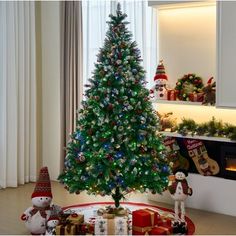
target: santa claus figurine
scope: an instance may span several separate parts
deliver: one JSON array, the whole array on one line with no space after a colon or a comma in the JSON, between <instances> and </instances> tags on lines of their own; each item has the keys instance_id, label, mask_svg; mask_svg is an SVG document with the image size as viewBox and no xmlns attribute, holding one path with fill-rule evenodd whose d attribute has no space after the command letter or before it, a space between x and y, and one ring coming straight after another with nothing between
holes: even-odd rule
<instances>
[{"instance_id":1,"label":"santa claus figurine","mask_svg":"<svg viewBox=\"0 0 236 236\"><path fill-rule=\"evenodd\" d=\"M22 214L21 219L25 222L26 228L30 231L32 235L36 234L37 235L45 234L46 230L46 224L50 216L51 212L50 204L51 204L52 199L51 186L50 179L47 167L43 167L40 171L38 181L37 179L36 185L31 197L33 206L30 207Z\"/></svg>"},{"instance_id":2,"label":"santa claus figurine","mask_svg":"<svg viewBox=\"0 0 236 236\"><path fill-rule=\"evenodd\" d=\"M174 172L175 177L171 184L169 185L168 189L171 195L175 202L175 221L173 225L174 234L175 233L186 233L187 231L187 225L185 221L185 208L184 201L185 201L187 197L192 195L192 188L189 187L186 178L188 175L187 171L184 169L176 169ZM179 207L180 209L181 216L179 218Z\"/></svg>"},{"instance_id":3,"label":"santa claus figurine","mask_svg":"<svg viewBox=\"0 0 236 236\"><path fill-rule=\"evenodd\" d=\"M156 99L159 100L167 100L167 89L166 87L168 78L165 72L165 68L163 64L163 60L160 60L160 61L157 68L155 77L154 78L155 84L151 90L150 91L151 97Z\"/></svg>"}]
</instances>

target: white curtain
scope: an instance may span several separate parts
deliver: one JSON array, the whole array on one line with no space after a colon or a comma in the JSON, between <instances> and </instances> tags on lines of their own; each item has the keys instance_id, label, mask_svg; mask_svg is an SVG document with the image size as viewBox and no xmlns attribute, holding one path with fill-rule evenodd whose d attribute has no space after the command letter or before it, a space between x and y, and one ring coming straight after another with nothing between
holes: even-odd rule
<instances>
[{"instance_id":1,"label":"white curtain","mask_svg":"<svg viewBox=\"0 0 236 236\"><path fill-rule=\"evenodd\" d=\"M35 181L36 177L36 69L35 46L35 2L0 2L0 188L11 187L15 187L26 182Z\"/></svg>"},{"instance_id":2,"label":"white curtain","mask_svg":"<svg viewBox=\"0 0 236 236\"><path fill-rule=\"evenodd\" d=\"M105 34L108 28L106 21L109 20L109 14L112 13L114 14L116 9L117 3L120 2L122 11L128 15L127 20L131 23L127 26L133 35L133 40L137 41L138 47L141 51L141 55L143 60L143 65L146 72L146 79L148 82L147 87L150 88L154 84L153 78L155 74L157 63L157 23L157 16L155 8L148 7L148 0L138 1L110 1L94 0L92 1L82 1L83 25L83 76L84 84L87 82L88 78L91 78L99 48L102 47L105 38Z\"/></svg>"}]
</instances>

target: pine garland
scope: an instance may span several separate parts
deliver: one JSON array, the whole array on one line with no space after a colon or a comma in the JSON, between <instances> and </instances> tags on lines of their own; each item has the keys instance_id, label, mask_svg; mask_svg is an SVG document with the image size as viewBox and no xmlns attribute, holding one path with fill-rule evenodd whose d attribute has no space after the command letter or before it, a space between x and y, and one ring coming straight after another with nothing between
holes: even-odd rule
<instances>
[{"instance_id":1,"label":"pine garland","mask_svg":"<svg viewBox=\"0 0 236 236\"><path fill-rule=\"evenodd\" d=\"M184 136L189 135L189 134L193 136L196 135L202 136L219 137L229 138L231 140L236 140L236 126L233 125L228 123L224 123L221 121L217 121L214 116L210 121L198 124L193 119L189 119L183 118L181 123L178 124L176 129L178 133Z\"/></svg>"}]
</instances>

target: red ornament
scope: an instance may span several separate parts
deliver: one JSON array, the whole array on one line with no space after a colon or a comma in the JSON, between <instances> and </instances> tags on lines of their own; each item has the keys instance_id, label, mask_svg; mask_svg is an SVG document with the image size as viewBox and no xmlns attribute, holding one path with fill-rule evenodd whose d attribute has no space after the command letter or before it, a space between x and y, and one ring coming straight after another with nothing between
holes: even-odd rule
<instances>
[{"instance_id":1,"label":"red ornament","mask_svg":"<svg viewBox=\"0 0 236 236\"><path fill-rule=\"evenodd\" d=\"M115 126L116 124L115 120L114 122L113 120L111 123L112 126Z\"/></svg>"},{"instance_id":2,"label":"red ornament","mask_svg":"<svg viewBox=\"0 0 236 236\"><path fill-rule=\"evenodd\" d=\"M113 105L111 104L108 105L108 110L112 110L113 109Z\"/></svg>"},{"instance_id":3,"label":"red ornament","mask_svg":"<svg viewBox=\"0 0 236 236\"><path fill-rule=\"evenodd\" d=\"M89 129L87 133L89 134L87 135L92 135L93 131L92 129Z\"/></svg>"}]
</instances>

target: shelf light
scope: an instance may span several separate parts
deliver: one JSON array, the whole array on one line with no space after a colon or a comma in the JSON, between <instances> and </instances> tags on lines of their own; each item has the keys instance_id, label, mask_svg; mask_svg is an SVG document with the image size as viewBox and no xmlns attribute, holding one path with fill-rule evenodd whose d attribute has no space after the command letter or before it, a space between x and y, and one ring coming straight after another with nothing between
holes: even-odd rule
<instances>
[{"instance_id":1,"label":"shelf light","mask_svg":"<svg viewBox=\"0 0 236 236\"><path fill-rule=\"evenodd\" d=\"M178 1L172 1L175 3L160 5L157 6L158 10L174 9L185 8L199 7L216 6L216 1L212 0L213 1L209 0L211 1L204 1L198 2L200 1L192 2L187 2L189 1L178 3Z\"/></svg>"}]
</instances>

